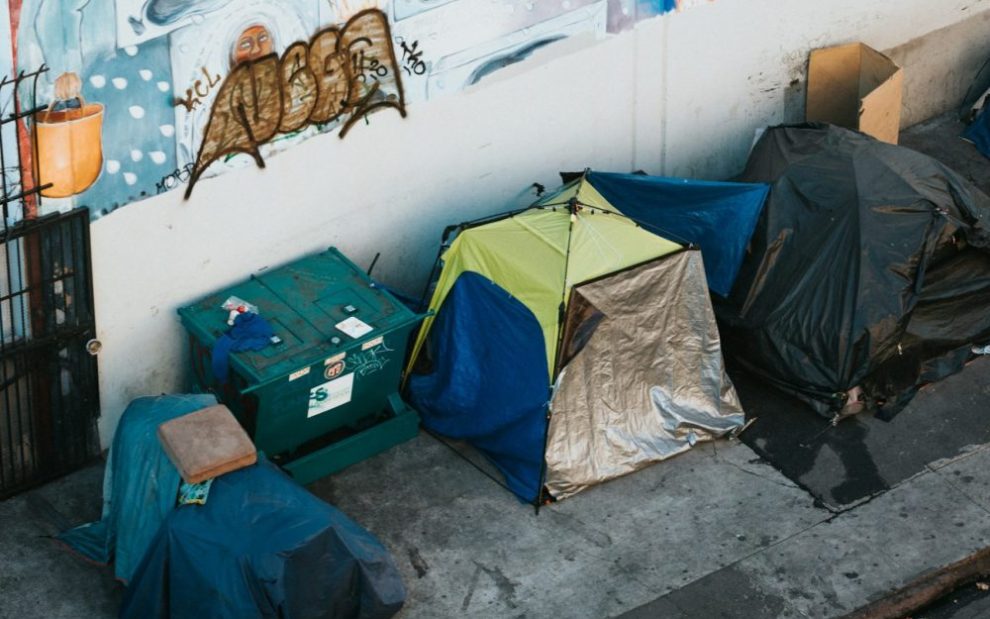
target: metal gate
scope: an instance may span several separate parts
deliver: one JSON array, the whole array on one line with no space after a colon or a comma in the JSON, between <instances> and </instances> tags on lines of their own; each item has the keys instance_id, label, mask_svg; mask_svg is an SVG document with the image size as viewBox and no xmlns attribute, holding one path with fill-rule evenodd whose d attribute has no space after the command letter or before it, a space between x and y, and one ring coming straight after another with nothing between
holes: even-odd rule
<instances>
[{"instance_id":1,"label":"metal gate","mask_svg":"<svg viewBox=\"0 0 990 619\"><path fill-rule=\"evenodd\" d=\"M96 422L99 412L99 402L96 358L90 354L88 344L95 336L91 271L88 209L81 209L39 217L42 187L31 185L38 176L29 132L23 122L42 109L33 104L23 111L15 99L19 87L25 83L33 92L38 76L46 70L43 66L39 71L0 81L0 161L3 221L0 230L0 500L78 468L100 454Z\"/></svg>"}]
</instances>

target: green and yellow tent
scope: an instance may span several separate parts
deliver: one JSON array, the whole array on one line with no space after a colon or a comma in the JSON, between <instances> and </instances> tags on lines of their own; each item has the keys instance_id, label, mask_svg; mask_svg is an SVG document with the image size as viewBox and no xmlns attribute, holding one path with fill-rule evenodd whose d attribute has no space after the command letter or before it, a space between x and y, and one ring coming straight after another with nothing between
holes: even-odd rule
<instances>
[{"instance_id":1,"label":"green and yellow tent","mask_svg":"<svg viewBox=\"0 0 990 619\"><path fill-rule=\"evenodd\" d=\"M467 441L482 451L503 474L509 489L528 502L568 496L590 485L640 468L742 425L743 417L739 401L723 369L719 337L709 299L701 253L648 231L614 207L582 176L522 211L461 227L442 255L442 267L429 307L436 315L425 322L413 346L407 376L408 394L431 432Z\"/></svg>"}]
</instances>

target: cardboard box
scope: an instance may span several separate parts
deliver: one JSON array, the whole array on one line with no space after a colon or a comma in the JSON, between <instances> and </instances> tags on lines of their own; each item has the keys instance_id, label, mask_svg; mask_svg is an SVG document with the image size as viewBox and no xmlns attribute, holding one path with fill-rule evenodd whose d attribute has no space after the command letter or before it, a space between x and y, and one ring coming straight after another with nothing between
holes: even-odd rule
<instances>
[{"instance_id":1,"label":"cardboard box","mask_svg":"<svg viewBox=\"0 0 990 619\"><path fill-rule=\"evenodd\" d=\"M903 86L903 71L888 57L861 43L844 45L811 51L809 63L806 115L808 121L827 122L866 133L880 140L896 144L898 140Z\"/></svg>"},{"instance_id":2,"label":"cardboard box","mask_svg":"<svg viewBox=\"0 0 990 619\"><path fill-rule=\"evenodd\" d=\"M208 407L161 424L158 428L158 437L166 454L178 470L184 481L195 484L253 464L258 460L255 446L227 407L222 404Z\"/></svg>"}]
</instances>

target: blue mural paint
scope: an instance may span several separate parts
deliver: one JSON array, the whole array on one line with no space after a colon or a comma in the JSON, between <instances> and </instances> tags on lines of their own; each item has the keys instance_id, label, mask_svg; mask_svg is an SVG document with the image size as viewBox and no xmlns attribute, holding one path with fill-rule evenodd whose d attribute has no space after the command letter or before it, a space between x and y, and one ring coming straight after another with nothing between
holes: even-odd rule
<instances>
[{"instance_id":1,"label":"blue mural paint","mask_svg":"<svg viewBox=\"0 0 990 619\"><path fill-rule=\"evenodd\" d=\"M229 4L231 0L150 0L146 10L148 20L158 25L169 25L189 16L210 13Z\"/></svg>"},{"instance_id":2,"label":"blue mural paint","mask_svg":"<svg viewBox=\"0 0 990 619\"><path fill-rule=\"evenodd\" d=\"M103 216L123 205L158 193L158 184L176 168L172 82L167 38L158 38L131 49L133 56L121 50L96 60L85 70L84 91L87 101L102 102L107 110L104 121L104 163L100 178L93 186L79 197L79 203L89 207L94 216Z\"/></svg>"},{"instance_id":3,"label":"blue mural paint","mask_svg":"<svg viewBox=\"0 0 990 619\"><path fill-rule=\"evenodd\" d=\"M56 207L86 205L97 218L125 204L180 187L190 178L217 93L236 63L267 53L281 54L293 43L306 40L329 25L341 26L361 10L376 9L387 19L392 39L380 47L397 52L405 101L413 104L458 92L509 65L522 62L538 49L577 35L600 39L677 8L678 0L570 0L552 3L531 0L226 0L23 0L18 38L18 68L30 71L45 63L50 69L39 89L39 102L55 102L56 80L62 77L61 86L82 84L79 94L88 104L102 104L102 152L86 153L91 161L101 157L98 176L71 186L76 195L52 198ZM260 146L264 158L319 133L339 130L342 120L279 133ZM252 162L250 157L233 154L213 163L204 177ZM52 157L39 156L42 165L52 165ZM683 5L695 5L703 0L684 0ZM380 65L378 58L360 61Z\"/></svg>"}]
</instances>

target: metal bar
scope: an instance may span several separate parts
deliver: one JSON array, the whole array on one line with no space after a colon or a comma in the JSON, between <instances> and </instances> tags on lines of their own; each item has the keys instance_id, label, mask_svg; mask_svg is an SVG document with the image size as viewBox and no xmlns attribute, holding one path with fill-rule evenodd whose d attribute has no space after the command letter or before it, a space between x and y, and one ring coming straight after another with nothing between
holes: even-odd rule
<instances>
[{"instance_id":1,"label":"metal bar","mask_svg":"<svg viewBox=\"0 0 990 619\"><path fill-rule=\"evenodd\" d=\"M39 369L33 376L37 381L38 387L34 393L36 398L34 414L42 423L38 425L49 432L48 440L52 449L49 460L53 465L61 467L67 461L61 439L64 434L64 412L54 407L57 381L59 372L58 349L54 344L53 339L56 335L55 319L57 304L54 287L55 265L53 259L53 248L52 225L38 229L34 236L37 254L31 276L32 298L32 314L36 323L43 331L34 337L48 343L52 346L47 352L43 346L35 359ZM34 306L35 294L41 306Z\"/></svg>"},{"instance_id":2,"label":"metal bar","mask_svg":"<svg viewBox=\"0 0 990 619\"><path fill-rule=\"evenodd\" d=\"M92 337L96 338L97 334L94 298L93 294L92 257L90 242L89 211L85 209L80 212L80 237L82 249L80 264L80 272L84 274L85 281L82 287L85 291L87 324L92 330ZM97 358L89 356L87 352L83 357L88 363L86 394L88 409L93 412L87 426L90 433L90 444L95 446L95 453L99 454L99 444L96 421L100 412L100 399Z\"/></svg>"},{"instance_id":3,"label":"metal bar","mask_svg":"<svg viewBox=\"0 0 990 619\"><path fill-rule=\"evenodd\" d=\"M66 213L51 213L43 216L17 222L14 226L0 234L0 243L19 238L24 237L31 233L36 229L50 224L60 219L74 216L84 211L88 212L87 207L80 207Z\"/></svg>"},{"instance_id":4,"label":"metal bar","mask_svg":"<svg viewBox=\"0 0 990 619\"><path fill-rule=\"evenodd\" d=\"M30 132L32 144L31 164L32 166L32 181L36 186L41 185L40 164L38 140L38 133L35 129ZM32 100L31 108L36 110L39 107L37 101L37 85L42 71L34 73L31 96ZM36 197L37 200L34 211L35 217L41 210L41 196L39 187L39 191ZM24 208L25 215L28 213L27 204L25 201ZM42 68L45 68L43 64Z\"/></svg>"},{"instance_id":5,"label":"metal bar","mask_svg":"<svg viewBox=\"0 0 990 619\"><path fill-rule=\"evenodd\" d=\"M21 400L20 395L20 380L15 383L14 403L12 407L8 405L6 412L9 436L12 436L12 417L16 411L20 419L19 413ZM11 259L10 244L5 244L7 280L8 290L13 291L15 287L11 269ZM9 347L5 337L0 344L0 351L3 355L4 360L11 358L8 354ZM10 309L11 331L15 330L14 324L16 317L13 298L8 305ZM20 242L13 242L13 246L15 250L13 260L20 261ZM14 377L18 376L18 355L12 355L14 366ZM13 457L13 446L8 447L12 471L15 467Z\"/></svg>"},{"instance_id":6,"label":"metal bar","mask_svg":"<svg viewBox=\"0 0 990 619\"><path fill-rule=\"evenodd\" d=\"M12 411L10 403L10 391L5 387L2 414L2 420L6 421L8 441L7 450L0 449L0 490L5 490L15 485L13 479L8 480L7 467L4 461L5 455L10 457L10 477L14 475L13 454L12 445L9 444L13 437L12 422ZM13 317L14 313L11 301L0 300L0 377L5 385L8 381L7 371L9 363L5 348L7 337L5 331L3 317L3 309L5 301L10 306L11 328L13 327ZM0 188L2 192L1 196L5 199L9 191L7 180L7 158L4 146L2 125L0 125ZM16 80L9 80L5 75L0 83L0 95L5 87L11 84L15 85L11 96L12 105L16 111ZM9 252L6 244L2 245L7 276L7 290L11 289L9 262ZM8 209L6 200L2 204L3 230L6 234L8 215ZM15 127L15 140L17 139Z\"/></svg>"},{"instance_id":7,"label":"metal bar","mask_svg":"<svg viewBox=\"0 0 990 619\"><path fill-rule=\"evenodd\" d=\"M2 193L0 196L6 199L9 191L7 183L7 176L6 153L2 147L3 143L3 135L2 126L0 126L0 178L0 187L2 187ZM6 232L8 215L6 200L2 205L3 224L4 232ZM2 82L0 82L0 94L2 94L3 87L9 84L5 75ZM12 95L12 102L16 111L16 86ZM15 125L14 135L14 139L17 140L16 129Z\"/></svg>"},{"instance_id":8,"label":"metal bar","mask_svg":"<svg viewBox=\"0 0 990 619\"><path fill-rule=\"evenodd\" d=\"M75 445L71 412L64 408L62 400L62 364L61 351L63 346L55 342L59 329L59 311L63 303L56 288L60 281L63 266L59 258L62 251L61 237L59 233L66 220L60 220L41 230L41 255L44 275L48 275L49 283L43 287L47 296L45 312L46 336L51 336L51 349L42 352L42 358L47 366L49 379L47 384L49 409L53 414L54 428L53 440L56 446L56 454L63 466L76 461Z\"/></svg>"},{"instance_id":9,"label":"metal bar","mask_svg":"<svg viewBox=\"0 0 990 619\"><path fill-rule=\"evenodd\" d=\"M49 400L46 385L50 380L47 369L38 360L38 354L33 354L26 357L28 365L26 377L27 389L27 413L33 421L38 448L40 468L47 473L54 464L58 462L58 453L55 445L51 404ZM40 348L47 344L47 336L44 312L45 295L42 287L36 281L41 278L44 271L39 237L42 228L37 228L23 238L24 252L24 267L26 278L24 293L30 306L28 313L30 329L29 339Z\"/></svg>"},{"instance_id":10,"label":"metal bar","mask_svg":"<svg viewBox=\"0 0 990 619\"><path fill-rule=\"evenodd\" d=\"M13 434L12 419L12 411L9 405L9 399L5 398L7 405L4 411L3 417L6 422L7 432L7 439L6 454L10 461L9 470L12 478L16 474L16 470L13 458L14 453L12 441ZM0 475L0 482L5 487L14 483L7 480L7 475ZM3 459L4 454L0 452L0 474L6 469ZM2 361L4 368L4 374L6 374L7 359L5 357Z\"/></svg>"},{"instance_id":11,"label":"metal bar","mask_svg":"<svg viewBox=\"0 0 990 619\"><path fill-rule=\"evenodd\" d=\"M29 110L18 112L12 112L5 117L0 119L0 126L20 120L46 110L49 106L42 105L40 106L34 106Z\"/></svg>"},{"instance_id":12,"label":"metal bar","mask_svg":"<svg viewBox=\"0 0 990 619\"><path fill-rule=\"evenodd\" d=\"M6 207L6 204L20 200L22 200L33 195L39 194L46 189L54 185L51 183L47 183L43 185L34 187L28 190L24 190L12 196L0 198L0 202Z\"/></svg>"},{"instance_id":13,"label":"metal bar","mask_svg":"<svg viewBox=\"0 0 990 619\"><path fill-rule=\"evenodd\" d=\"M83 345L80 337L68 342L65 348L66 357L60 370L60 378L58 384L61 407L68 409L72 427L71 435L74 439L74 462L82 462L89 451L91 431L91 425L86 417L86 407L80 387L89 384L83 379L88 369L88 361L82 353ZM76 308L75 283L80 274L75 266L74 251L74 239L83 223L78 217L65 220L59 229L62 248L62 304L64 319L60 328L77 325L79 321Z\"/></svg>"},{"instance_id":14,"label":"metal bar","mask_svg":"<svg viewBox=\"0 0 990 619\"><path fill-rule=\"evenodd\" d=\"M19 339L24 344L22 348L16 344L10 347L15 351L14 362L14 374L18 379L14 387L14 400L16 409L20 411L22 403L31 398L31 382L30 347L27 345L31 343L28 322L24 315L25 302L24 297L25 291L21 290L19 294L20 298L18 303L21 311L21 329L24 331ZM34 427L34 416L28 414L28 431L31 436L31 460L34 464L36 472L39 466L38 453L38 437ZM21 238L7 246L13 245L16 253L17 263L18 285L23 287L23 267L24 243ZM11 280L10 259L10 252L7 251L7 279ZM12 335L17 336L13 321L14 311L12 300L11 305L11 330L15 331ZM21 376L24 376L24 395L21 394Z\"/></svg>"},{"instance_id":15,"label":"metal bar","mask_svg":"<svg viewBox=\"0 0 990 619\"><path fill-rule=\"evenodd\" d=\"M71 313L72 319L70 324L77 325L90 318L89 313L82 310L82 304L87 300L79 296L80 281L85 280L85 273L78 267L82 260L78 254L77 238L81 236L81 227L87 223L80 221L78 226L74 226L70 231L68 248L69 252L68 264L72 266L67 278L66 295L67 304L71 304Z\"/></svg>"},{"instance_id":16,"label":"metal bar","mask_svg":"<svg viewBox=\"0 0 990 619\"><path fill-rule=\"evenodd\" d=\"M91 333L92 329L90 325L86 324L62 329L59 333L55 334L50 337L37 340L25 341L21 341L8 346L4 354L8 355L19 354L31 354L50 343L63 344L74 338L82 337Z\"/></svg>"},{"instance_id":17,"label":"metal bar","mask_svg":"<svg viewBox=\"0 0 990 619\"><path fill-rule=\"evenodd\" d=\"M20 396L19 389L14 404L14 410L17 414L17 423L23 436L24 425L27 425L32 447L37 442L37 438L34 432L34 419L28 410L27 421L25 424L23 409L23 401ZM14 366L15 376L20 374L17 370L17 361L20 359L27 361L31 358L27 356L14 355ZM22 439L21 444L21 469L27 476L27 471L25 471L24 442ZM20 290L22 324L26 326L27 322L24 322L24 300L23 302L24 291ZM23 243L17 243L18 247L17 255L18 271L20 275L21 253ZM23 287L23 274L18 279L17 284ZM30 376L30 366L27 367L27 375ZM38 462L32 458L32 463L36 466Z\"/></svg>"},{"instance_id":18,"label":"metal bar","mask_svg":"<svg viewBox=\"0 0 990 619\"><path fill-rule=\"evenodd\" d=\"M16 158L18 166L20 180L21 196L22 204L24 196L26 183L23 166L24 158L20 136L16 134L16 129L17 125L15 125L15 129ZM19 107L18 94L19 83L24 79L25 75L22 70L16 79L13 95L16 111Z\"/></svg>"},{"instance_id":19,"label":"metal bar","mask_svg":"<svg viewBox=\"0 0 990 619\"><path fill-rule=\"evenodd\" d=\"M16 84L25 79L31 78L46 72L50 69L44 63L37 69L30 72L26 72L22 69L13 79L9 79L6 75L0 83L0 87L12 84Z\"/></svg>"},{"instance_id":20,"label":"metal bar","mask_svg":"<svg viewBox=\"0 0 990 619\"><path fill-rule=\"evenodd\" d=\"M8 436L12 436L12 418L13 412L20 404L19 391L19 381L17 369L17 360L16 355L13 359L13 373L15 377L14 406L11 406L11 394L9 390L4 390L4 414L8 427ZM11 357L8 351L8 338L2 317L2 310L4 302L0 301L0 365L2 369L0 373L5 383L8 381L8 361ZM7 288L9 292L14 289L10 265L11 259L10 245L15 245L15 256L20 255L16 250L17 242L10 244L3 244ZM14 331L14 323L16 319L13 300L8 298L5 302L8 309L8 314L10 321L10 330ZM12 446L8 446L8 454L11 459L10 467L12 472L14 467ZM4 481L4 487L8 486L9 482ZM0 458L0 469L2 469L2 458ZM14 334L10 334L12 340Z\"/></svg>"}]
</instances>

